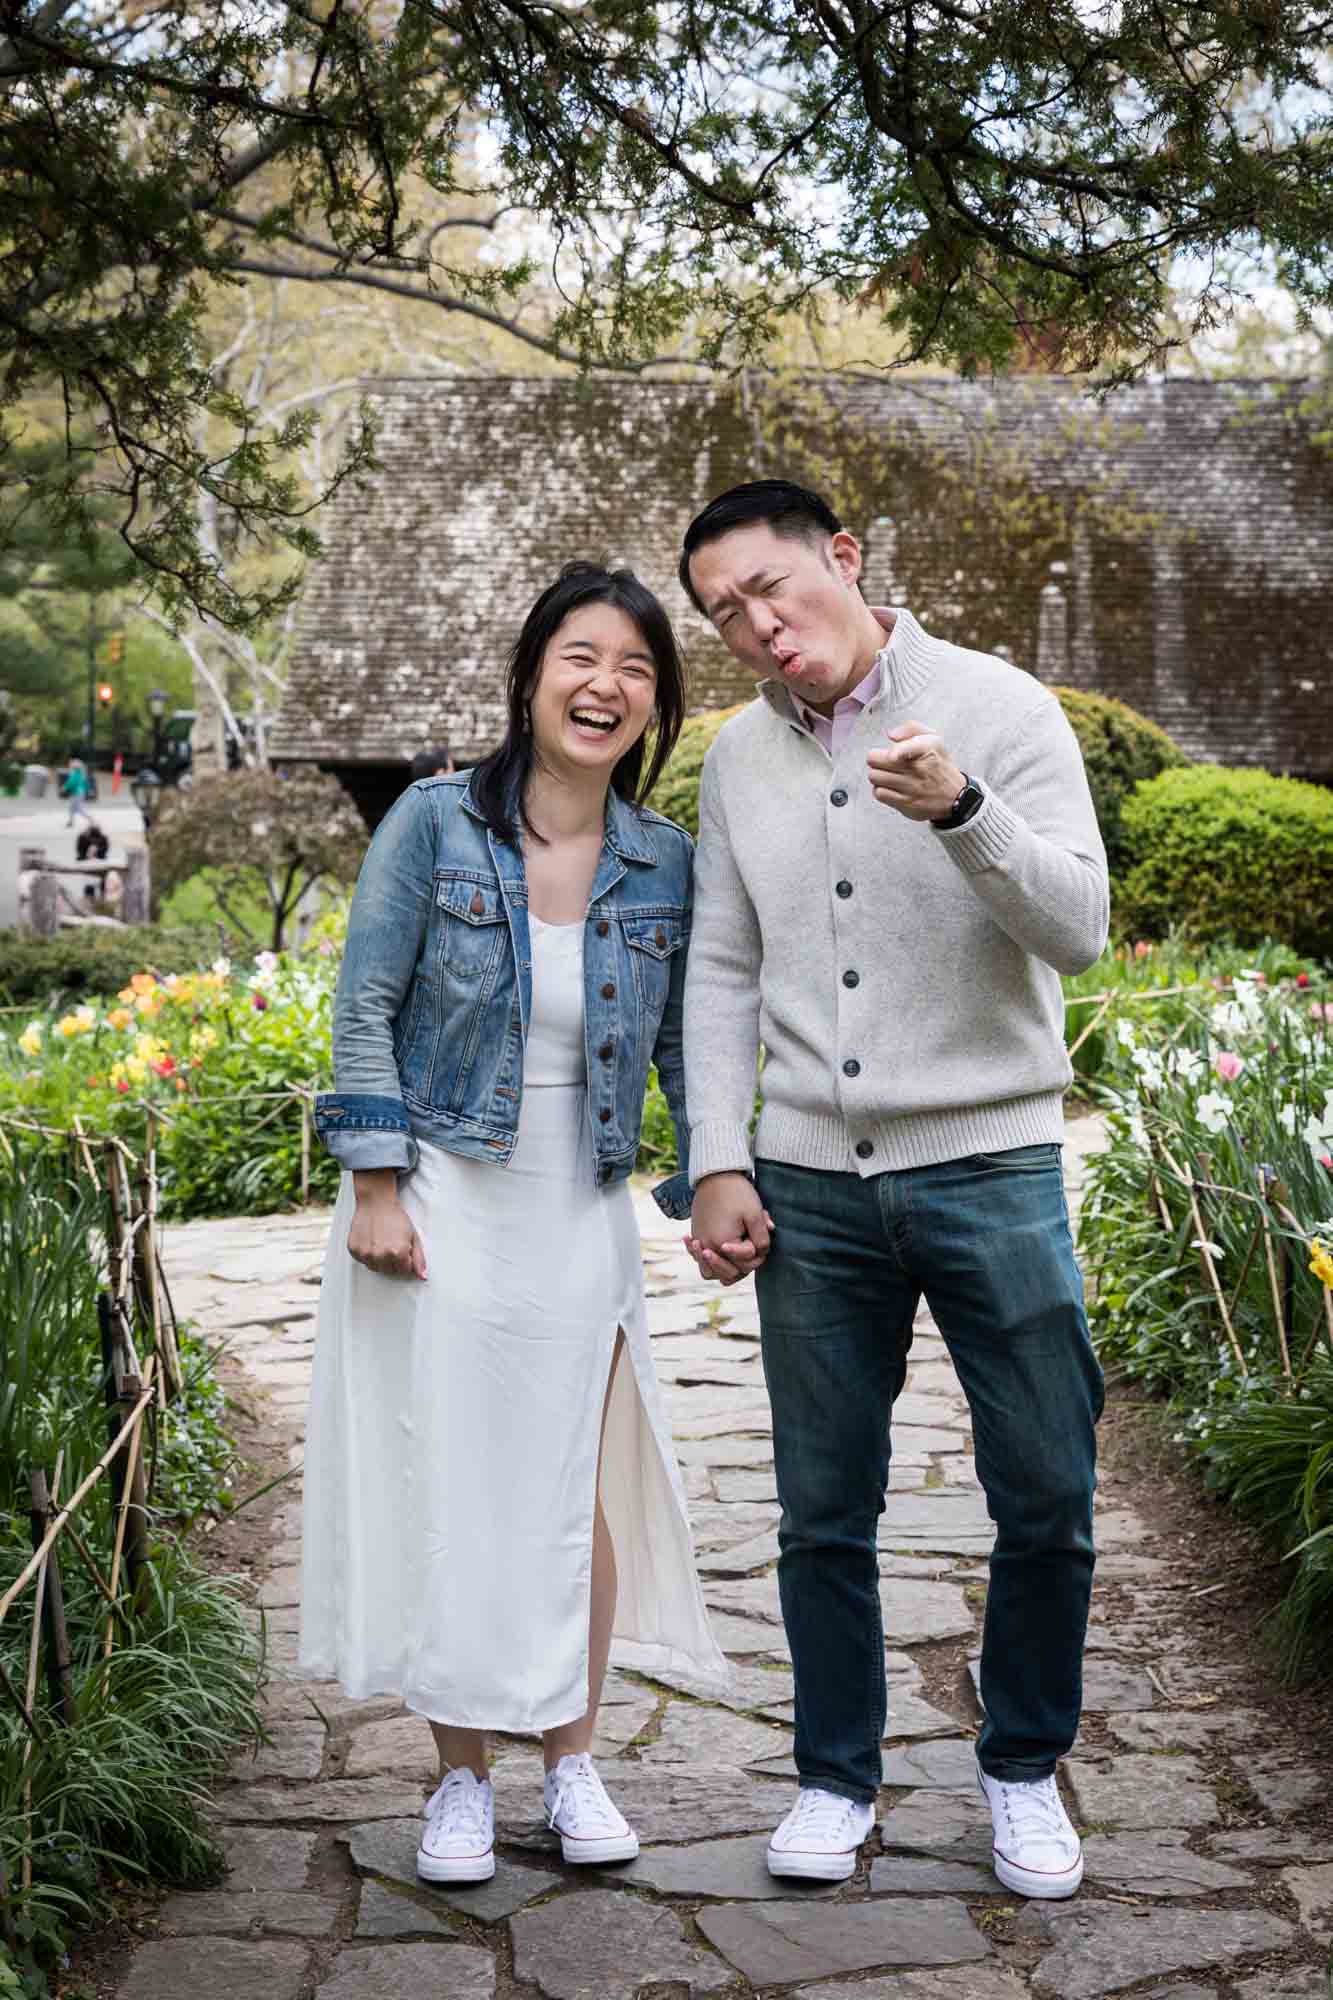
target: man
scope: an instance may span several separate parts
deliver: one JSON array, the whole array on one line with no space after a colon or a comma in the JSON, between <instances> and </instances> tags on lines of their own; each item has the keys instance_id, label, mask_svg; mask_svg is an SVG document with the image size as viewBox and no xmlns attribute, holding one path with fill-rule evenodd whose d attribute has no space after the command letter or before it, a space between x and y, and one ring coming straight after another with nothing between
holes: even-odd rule
<instances>
[{"instance_id":1,"label":"man","mask_svg":"<svg viewBox=\"0 0 1333 2000\"><path fill-rule=\"evenodd\" d=\"M907 610L872 611L860 593L861 551L819 496L783 481L759 481L714 499L686 533L680 581L738 660L760 679L760 698L721 730L702 770L694 923L685 1002L693 1252L703 1272L726 1283L755 1270L781 1504L779 1590L796 1675L797 1802L769 1845L773 1874L845 1878L873 1822L887 1703L876 1538L888 1478L890 1409L904 1382L914 1313L924 1293L971 1405L977 1471L997 1526L982 1650L979 1780L994 1817L996 1874L1025 1896L1068 1897L1081 1881L1082 1856L1053 1777L1076 1732L1093 1558L1091 1520L1101 1376L1090 1344L1061 1183L1062 1094L1069 1080L1059 973L1086 968L1104 948L1108 910L1106 863L1077 744L1053 695L1008 662L930 638ZM750 1126L759 1045L764 1045L763 1103L751 1157Z\"/></svg>"},{"instance_id":2,"label":"man","mask_svg":"<svg viewBox=\"0 0 1333 2000\"><path fill-rule=\"evenodd\" d=\"M455 769L450 747L442 744L417 751L411 760L409 768L409 782L415 782L425 778L441 775L451 775Z\"/></svg>"}]
</instances>

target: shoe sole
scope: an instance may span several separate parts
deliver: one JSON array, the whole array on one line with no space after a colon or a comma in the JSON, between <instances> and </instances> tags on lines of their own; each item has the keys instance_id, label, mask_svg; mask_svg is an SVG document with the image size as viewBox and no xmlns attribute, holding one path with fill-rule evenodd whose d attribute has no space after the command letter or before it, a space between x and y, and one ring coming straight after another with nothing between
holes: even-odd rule
<instances>
[{"instance_id":1,"label":"shoe sole","mask_svg":"<svg viewBox=\"0 0 1333 2000\"><path fill-rule=\"evenodd\" d=\"M776 1852L770 1846L766 1856L768 1872L777 1879L788 1877L802 1879L833 1881L845 1880L854 1873L856 1864L856 1851L838 1854L819 1854L800 1852Z\"/></svg>"},{"instance_id":2,"label":"shoe sole","mask_svg":"<svg viewBox=\"0 0 1333 2000\"><path fill-rule=\"evenodd\" d=\"M994 1873L1003 1887L1032 1899L1059 1900L1073 1896L1083 1881L1084 1865L1082 1854L1070 1869L1057 1873L1046 1873L1025 1869L1009 1861L997 1851L993 1851Z\"/></svg>"},{"instance_id":3,"label":"shoe sole","mask_svg":"<svg viewBox=\"0 0 1333 2000\"><path fill-rule=\"evenodd\" d=\"M417 1876L422 1880L435 1883L469 1884L487 1881L494 1877L496 1870L494 1851L488 1851L485 1855L453 1858L441 1858L428 1855L419 1850L416 1861Z\"/></svg>"},{"instance_id":4,"label":"shoe sole","mask_svg":"<svg viewBox=\"0 0 1333 2000\"><path fill-rule=\"evenodd\" d=\"M563 1859L569 1864L582 1865L632 1860L638 1857L640 1850L638 1837L632 1832L626 1836L614 1837L597 1840L581 1840L561 1835Z\"/></svg>"}]
</instances>

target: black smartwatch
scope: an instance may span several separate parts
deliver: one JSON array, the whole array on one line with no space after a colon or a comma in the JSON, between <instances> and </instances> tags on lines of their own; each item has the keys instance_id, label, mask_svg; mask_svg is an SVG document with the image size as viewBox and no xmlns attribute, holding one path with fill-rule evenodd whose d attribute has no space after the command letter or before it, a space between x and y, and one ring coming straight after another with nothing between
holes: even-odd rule
<instances>
[{"instance_id":1,"label":"black smartwatch","mask_svg":"<svg viewBox=\"0 0 1333 2000\"><path fill-rule=\"evenodd\" d=\"M938 830L956 830L968 822L979 809L984 800L985 794L979 783L964 773L964 783L947 815L929 822Z\"/></svg>"}]
</instances>

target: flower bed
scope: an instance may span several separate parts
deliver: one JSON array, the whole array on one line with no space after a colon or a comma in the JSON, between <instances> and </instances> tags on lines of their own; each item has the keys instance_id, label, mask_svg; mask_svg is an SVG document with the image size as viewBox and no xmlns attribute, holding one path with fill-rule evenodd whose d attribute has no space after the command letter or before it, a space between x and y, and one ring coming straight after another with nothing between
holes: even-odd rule
<instances>
[{"instance_id":1,"label":"flower bed","mask_svg":"<svg viewBox=\"0 0 1333 2000\"><path fill-rule=\"evenodd\" d=\"M336 946L326 937L305 955L261 953L245 971L222 957L200 972L163 976L140 970L113 999L86 1002L54 1017L35 1015L0 1039L0 1112L54 1128L69 1128L76 1118L86 1131L119 1134L135 1145L150 1113L157 1125L164 1214L170 1217L272 1211L311 1193L330 1199L337 1188L338 1167L311 1139L308 1110L311 1093L329 1078L332 997L336 970Z\"/></svg>"},{"instance_id":2,"label":"flower bed","mask_svg":"<svg viewBox=\"0 0 1333 2000\"><path fill-rule=\"evenodd\" d=\"M1151 1009L1122 1007L1106 1025L1111 1045L1098 1095L1107 1110L1111 1144L1091 1163L1079 1241L1094 1289L1091 1310L1099 1350L1108 1366L1172 1399L1178 1442L1200 1461L1209 1485L1269 1531L1288 1566L1288 1588L1276 1626L1288 1668L1327 1667L1333 1626L1333 1094L1333 1002L1327 982L1307 969L1275 982L1256 968L1227 982L1199 986Z\"/></svg>"}]
</instances>

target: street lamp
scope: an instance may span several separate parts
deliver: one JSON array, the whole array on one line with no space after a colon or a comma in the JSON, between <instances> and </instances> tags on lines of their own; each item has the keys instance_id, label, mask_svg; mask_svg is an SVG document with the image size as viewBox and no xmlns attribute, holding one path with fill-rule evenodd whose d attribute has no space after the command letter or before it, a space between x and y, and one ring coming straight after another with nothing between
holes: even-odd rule
<instances>
[{"instance_id":1,"label":"street lamp","mask_svg":"<svg viewBox=\"0 0 1333 2000\"><path fill-rule=\"evenodd\" d=\"M155 770L161 762L161 725L168 699L166 692L156 687L149 693L148 704L152 720L153 734L152 764Z\"/></svg>"},{"instance_id":2,"label":"street lamp","mask_svg":"<svg viewBox=\"0 0 1333 2000\"><path fill-rule=\"evenodd\" d=\"M153 769L142 769L135 776L130 785L131 794L142 815L146 835L150 834L161 791L161 780Z\"/></svg>"}]
</instances>

